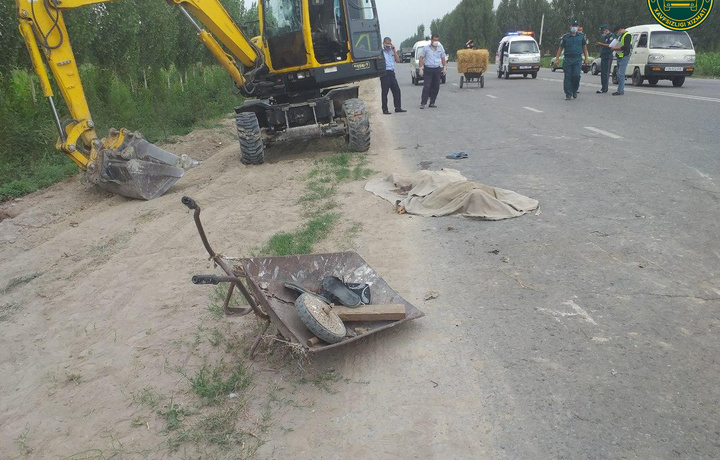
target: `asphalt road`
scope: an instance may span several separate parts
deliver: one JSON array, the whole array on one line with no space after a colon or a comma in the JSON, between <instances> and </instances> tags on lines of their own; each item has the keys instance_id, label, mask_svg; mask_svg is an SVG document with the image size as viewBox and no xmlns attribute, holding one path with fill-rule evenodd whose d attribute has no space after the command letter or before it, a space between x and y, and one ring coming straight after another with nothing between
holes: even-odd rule
<instances>
[{"instance_id":1,"label":"asphalt road","mask_svg":"<svg viewBox=\"0 0 720 460\"><path fill-rule=\"evenodd\" d=\"M656 88L628 86L624 97L595 94L600 78L584 74L578 100L564 101L561 73L543 69L537 78L498 79L491 69L482 88L458 88L459 76L452 67L437 100L438 109L419 110L420 87L411 86L408 65L398 65L405 114L377 115L392 129L410 169L457 168L471 180L516 191L539 200L541 213L498 222L453 218L426 218L417 244L431 262L432 278L421 282L439 289L449 318L454 322L457 359L482 363L464 368L480 390L475 410L486 431L475 433L492 457L523 458L720 458L720 131L720 81L689 78L681 89L662 81ZM448 160L446 154L467 151L467 160Z\"/></svg>"}]
</instances>

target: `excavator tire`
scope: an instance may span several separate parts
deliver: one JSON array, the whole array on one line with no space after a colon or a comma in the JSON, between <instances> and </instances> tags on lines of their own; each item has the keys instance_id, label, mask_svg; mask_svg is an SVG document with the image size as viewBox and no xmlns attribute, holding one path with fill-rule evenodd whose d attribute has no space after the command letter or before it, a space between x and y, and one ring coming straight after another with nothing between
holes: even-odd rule
<instances>
[{"instance_id":1,"label":"excavator tire","mask_svg":"<svg viewBox=\"0 0 720 460\"><path fill-rule=\"evenodd\" d=\"M356 98L345 100L342 106L346 124L347 133L345 137L347 146L350 151L357 152L364 152L368 150L370 146L370 128L368 116L363 101Z\"/></svg>"},{"instance_id":2,"label":"excavator tire","mask_svg":"<svg viewBox=\"0 0 720 460\"><path fill-rule=\"evenodd\" d=\"M264 163L264 147L257 117L254 113L249 112L236 113L236 125L237 129L241 155L241 161L243 164L256 165Z\"/></svg>"}]
</instances>

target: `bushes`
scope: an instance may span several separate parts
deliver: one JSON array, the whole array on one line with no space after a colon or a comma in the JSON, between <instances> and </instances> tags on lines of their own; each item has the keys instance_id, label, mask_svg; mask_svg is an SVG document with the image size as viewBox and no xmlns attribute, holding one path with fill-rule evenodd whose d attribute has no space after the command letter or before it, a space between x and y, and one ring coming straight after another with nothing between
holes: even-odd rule
<instances>
[{"instance_id":1,"label":"bushes","mask_svg":"<svg viewBox=\"0 0 720 460\"><path fill-rule=\"evenodd\" d=\"M183 73L176 69L149 71L136 77L119 75L106 69L91 65L83 65L80 70L89 106L99 136L104 137L110 127L139 130L152 142L161 142L171 136L187 134L197 122L217 117L229 112L242 101L234 96L233 86L226 72L219 66L193 66ZM77 166L54 148L57 133L49 108L40 91L37 78L25 71L15 70L0 75L0 145L0 201L28 193L51 184L78 171ZM63 119L69 118L62 99L56 90L55 101ZM35 91L35 102L33 102L33 87Z\"/></svg>"},{"instance_id":2,"label":"bushes","mask_svg":"<svg viewBox=\"0 0 720 460\"><path fill-rule=\"evenodd\" d=\"M696 66L695 75L709 77L720 77L720 52L704 52L696 54Z\"/></svg>"}]
</instances>

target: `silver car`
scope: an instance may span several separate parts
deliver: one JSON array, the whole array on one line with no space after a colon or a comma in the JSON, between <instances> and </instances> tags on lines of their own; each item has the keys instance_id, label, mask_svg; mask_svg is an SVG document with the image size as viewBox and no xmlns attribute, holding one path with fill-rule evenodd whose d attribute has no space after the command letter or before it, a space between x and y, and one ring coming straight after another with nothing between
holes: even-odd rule
<instances>
[{"instance_id":1,"label":"silver car","mask_svg":"<svg viewBox=\"0 0 720 460\"><path fill-rule=\"evenodd\" d=\"M598 59L593 60L591 64L591 74L594 75L599 75L601 72L601 58L596 58ZM611 64L611 69L617 64L617 60L616 57L613 57L613 61Z\"/></svg>"}]
</instances>

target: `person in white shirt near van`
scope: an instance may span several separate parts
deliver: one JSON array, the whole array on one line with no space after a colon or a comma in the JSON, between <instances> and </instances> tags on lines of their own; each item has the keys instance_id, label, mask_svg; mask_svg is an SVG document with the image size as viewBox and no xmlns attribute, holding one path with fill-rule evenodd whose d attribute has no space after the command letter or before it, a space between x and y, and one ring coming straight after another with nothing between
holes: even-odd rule
<instances>
[{"instance_id":1,"label":"person in white shirt near van","mask_svg":"<svg viewBox=\"0 0 720 460\"><path fill-rule=\"evenodd\" d=\"M439 35L433 34L431 38L431 44L423 48L419 57L419 68L423 70L424 83L422 92L420 109L424 109L429 99L429 107L433 108L437 107L435 103L439 90L442 77L445 73L446 55L444 48L439 41Z\"/></svg>"}]
</instances>

